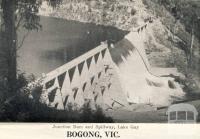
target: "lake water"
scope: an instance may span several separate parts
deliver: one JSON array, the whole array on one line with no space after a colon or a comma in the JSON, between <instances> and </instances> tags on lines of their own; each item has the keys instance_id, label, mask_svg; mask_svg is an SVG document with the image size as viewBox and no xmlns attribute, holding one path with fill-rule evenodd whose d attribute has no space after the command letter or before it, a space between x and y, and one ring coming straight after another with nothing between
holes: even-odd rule
<instances>
[{"instance_id":1,"label":"lake water","mask_svg":"<svg viewBox=\"0 0 200 139\"><path fill-rule=\"evenodd\" d=\"M97 46L103 41L108 40L114 43L122 39L128 32L112 27L104 26L97 25L89 23L81 23L76 21L72 21L61 19L49 17L41 17L41 21L42 29L38 31L33 31L29 33L24 42L23 46L19 49L18 54L18 68L19 70L28 74L33 74L37 77L41 76L42 73L47 73L77 57L91 49ZM21 40L25 31L21 30L19 33L19 40Z\"/></svg>"}]
</instances>

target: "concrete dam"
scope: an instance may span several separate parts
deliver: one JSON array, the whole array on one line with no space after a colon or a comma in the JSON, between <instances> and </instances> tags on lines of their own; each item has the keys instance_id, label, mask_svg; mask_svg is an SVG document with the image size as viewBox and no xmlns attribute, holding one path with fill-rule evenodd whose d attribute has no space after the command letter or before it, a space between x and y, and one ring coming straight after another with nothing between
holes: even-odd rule
<instances>
[{"instance_id":1,"label":"concrete dam","mask_svg":"<svg viewBox=\"0 0 200 139\"><path fill-rule=\"evenodd\" d=\"M173 102L173 98L180 98L184 96L184 93L178 83L175 82L173 78L167 77L162 77L153 73L145 52L144 43L145 32L148 25L147 23L141 27L134 29L120 41L114 44L109 45L105 42L100 45L58 68L45 75L43 81L43 93L41 97L41 100L50 106L59 109L63 109L67 108L67 105L72 104L77 107L80 107L87 102L91 104L96 104L106 109L113 109L121 107L125 107L131 104L137 103L150 104L156 106L165 106L170 104Z\"/></svg>"}]
</instances>

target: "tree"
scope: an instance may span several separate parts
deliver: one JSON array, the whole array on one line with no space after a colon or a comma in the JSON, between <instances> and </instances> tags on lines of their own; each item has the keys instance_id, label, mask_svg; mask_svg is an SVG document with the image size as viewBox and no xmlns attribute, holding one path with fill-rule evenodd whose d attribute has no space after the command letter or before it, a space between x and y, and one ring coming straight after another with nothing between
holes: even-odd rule
<instances>
[{"instance_id":1,"label":"tree","mask_svg":"<svg viewBox=\"0 0 200 139\"><path fill-rule=\"evenodd\" d=\"M200 35L199 30L200 23L199 21L200 13L199 15L200 9L199 11L200 5L200 3L197 1L181 0L161 0L160 3L161 4L165 6L172 14L175 18L173 33L174 34L175 34L174 30L176 25L176 21L178 20L185 25L186 29L191 35L190 43L189 41L187 47L188 47L185 52L186 53L187 61L187 68L191 68L193 64L193 60L194 44L195 35L196 36L199 38Z\"/></svg>"},{"instance_id":2,"label":"tree","mask_svg":"<svg viewBox=\"0 0 200 139\"><path fill-rule=\"evenodd\" d=\"M188 67L191 68L193 63L194 47L193 49L194 45L195 31L194 31L197 27L195 26L198 26L199 19L200 19L195 12L194 12L192 16L192 20L191 33L191 37L190 50L189 55L190 53L189 58L189 60Z\"/></svg>"},{"instance_id":3,"label":"tree","mask_svg":"<svg viewBox=\"0 0 200 139\"><path fill-rule=\"evenodd\" d=\"M7 84L8 88L7 94L5 94L6 98L15 95L16 91L17 71L17 59L16 61L17 55L17 49L21 47L26 36L25 35L22 41L23 42L18 42L17 31L20 27L24 28L29 31L33 30L37 30L41 28L41 26L39 22L40 18L37 14L41 5L43 0L0 0L1 7L2 11L2 20L3 18L2 28L3 28L1 33L2 38L1 45L3 45L2 48L5 54L5 60L7 71L4 76L6 84ZM54 7L61 3L61 0L45 0L48 1L50 5Z\"/></svg>"}]
</instances>

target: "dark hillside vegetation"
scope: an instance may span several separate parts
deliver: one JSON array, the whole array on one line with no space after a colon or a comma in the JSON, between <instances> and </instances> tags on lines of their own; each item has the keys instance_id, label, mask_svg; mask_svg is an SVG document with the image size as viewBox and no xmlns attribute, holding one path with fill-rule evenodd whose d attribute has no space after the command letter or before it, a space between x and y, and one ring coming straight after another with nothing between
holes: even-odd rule
<instances>
[{"instance_id":1,"label":"dark hillside vegetation","mask_svg":"<svg viewBox=\"0 0 200 139\"><path fill-rule=\"evenodd\" d=\"M176 16L177 19L180 19L181 23L183 23L185 26L187 31L191 33L192 28L194 27L194 32L196 36L196 37L200 39L200 5L200 1L198 0L172 0L174 1L166 0L160 0L160 5L162 5L175 16Z\"/></svg>"},{"instance_id":2,"label":"dark hillside vegetation","mask_svg":"<svg viewBox=\"0 0 200 139\"><path fill-rule=\"evenodd\" d=\"M200 46L199 42L200 38L200 1L186 0L143 0L143 2L147 7L150 10L158 17L160 17L161 20L164 25L170 30L172 34L178 37L181 41L174 43L174 47L177 47L185 51L189 68L193 71L198 72L196 73L200 74L200 65L199 67L200 61ZM170 40L173 41L173 38Z\"/></svg>"}]
</instances>

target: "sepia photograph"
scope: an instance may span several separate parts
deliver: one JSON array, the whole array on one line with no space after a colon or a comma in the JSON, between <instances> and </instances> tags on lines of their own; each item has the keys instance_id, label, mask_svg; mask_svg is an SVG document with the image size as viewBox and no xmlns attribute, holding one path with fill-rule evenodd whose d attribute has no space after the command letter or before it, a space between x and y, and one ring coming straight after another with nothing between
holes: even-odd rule
<instances>
[{"instance_id":1,"label":"sepia photograph","mask_svg":"<svg viewBox=\"0 0 200 139\"><path fill-rule=\"evenodd\" d=\"M0 122L5 123L15 122L30 123L167 123L189 123L195 124L200 122L200 0L0 0Z\"/></svg>"}]
</instances>

